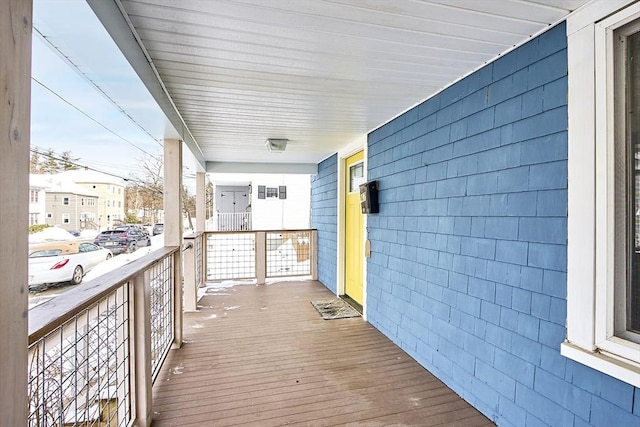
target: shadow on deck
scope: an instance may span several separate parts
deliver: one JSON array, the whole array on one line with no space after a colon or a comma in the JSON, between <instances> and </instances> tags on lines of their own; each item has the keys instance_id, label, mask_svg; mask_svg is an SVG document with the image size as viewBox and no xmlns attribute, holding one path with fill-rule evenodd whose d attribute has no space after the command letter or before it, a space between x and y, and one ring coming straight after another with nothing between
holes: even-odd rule
<instances>
[{"instance_id":1,"label":"shadow on deck","mask_svg":"<svg viewBox=\"0 0 640 427\"><path fill-rule=\"evenodd\" d=\"M309 301L330 300L335 296L317 281L292 281L260 286L242 285L226 288L210 288L199 304L199 311L184 314L184 345L180 350L171 350L154 387L154 427L195 425L202 426L276 426L285 425L314 426L346 425L357 426L490 426L494 424L466 402L360 317L324 321Z\"/></svg>"}]
</instances>

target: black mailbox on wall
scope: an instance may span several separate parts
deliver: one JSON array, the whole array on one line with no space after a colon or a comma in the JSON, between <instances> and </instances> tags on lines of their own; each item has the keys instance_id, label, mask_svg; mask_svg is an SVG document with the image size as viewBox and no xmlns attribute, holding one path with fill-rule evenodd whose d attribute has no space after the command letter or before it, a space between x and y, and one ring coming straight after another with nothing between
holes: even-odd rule
<instances>
[{"instance_id":1,"label":"black mailbox on wall","mask_svg":"<svg viewBox=\"0 0 640 427\"><path fill-rule=\"evenodd\" d=\"M359 186L360 193L361 209L363 214L379 213L378 194L378 186L377 181L370 181Z\"/></svg>"}]
</instances>

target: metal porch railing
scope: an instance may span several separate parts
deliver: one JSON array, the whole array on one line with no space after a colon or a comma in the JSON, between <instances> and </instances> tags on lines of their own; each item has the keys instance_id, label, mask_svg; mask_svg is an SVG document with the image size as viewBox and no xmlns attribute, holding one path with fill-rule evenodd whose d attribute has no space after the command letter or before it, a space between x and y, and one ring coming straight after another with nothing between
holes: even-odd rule
<instances>
[{"instance_id":1,"label":"metal porch railing","mask_svg":"<svg viewBox=\"0 0 640 427\"><path fill-rule=\"evenodd\" d=\"M178 248L163 248L30 310L28 392L29 411L28 426L113 426L146 425L151 418L151 392L152 384L174 340L176 326L174 304L177 279L175 267L180 258Z\"/></svg>"},{"instance_id":2,"label":"metal porch railing","mask_svg":"<svg viewBox=\"0 0 640 427\"><path fill-rule=\"evenodd\" d=\"M152 418L152 385L172 345L179 344L182 334L182 299L186 310L195 310L197 306L197 289L207 281L252 278L263 284L267 278L291 276L308 276L316 280L316 248L317 232L313 230L217 232L196 233L185 238L183 248L163 248L84 284L30 310L29 329L29 361L28 380L29 426L112 426L149 425ZM184 270L184 281L179 273ZM179 267L182 259L184 269Z\"/></svg>"},{"instance_id":3,"label":"metal porch railing","mask_svg":"<svg viewBox=\"0 0 640 427\"><path fill-rule=\"evenodd\" d=\"M192 242L191 249L185 251L185 310L197 310L197 289L209 281L256 279L260 285L268 278L299 276L311 276L312 280L317 280L317 230L298 230L248 231L226 232L211 232L197 233L185 238L185 242ZM189 272L195 272L194 276L188 276Z\"/></svg>"}]
</instances>

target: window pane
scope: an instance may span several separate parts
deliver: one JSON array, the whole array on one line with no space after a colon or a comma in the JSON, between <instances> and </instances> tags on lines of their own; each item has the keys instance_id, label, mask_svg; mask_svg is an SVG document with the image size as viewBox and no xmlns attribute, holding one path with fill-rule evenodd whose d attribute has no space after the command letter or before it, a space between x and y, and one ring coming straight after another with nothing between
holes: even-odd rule
<instances>
[{"instance_id":1,"label":"window pane","mask_svg":"<svg viewBox=\"0 0 640 427\"><path fill-rule=\"evenodd\" d=\"M364 182L363 169L363 163L358 163L358 164L351 166L349 175L350 177L349 192L359 192L359 185Z\"/></svg>"},{"instance_id":2,"label":"window pane","mask_svg":"<svg viewBox=\"0 0 640 427\"><path fill-rule=\"evenodd\" d=\"M627 90L626 117L626 132L629 179L630 184L628 200L632 211L629 215L630 220L629 229L634 231L628 235L630 236L631 275L626 292L627 329L635 332L640 332L640 141L639 137L640 127L640 70L638 58L640 58L640 33L636 33L627 37L626 52L626 86Z\"/></svg>"},{"instance_id":3,"label":"window pane","mask_svg":"<svg viewBox=\"0 0 640 427\"><path fill-rule=\"evenodd\" d=\"M278 188L272 187L267 187L266 192L266 197L269 198L278 198Z\"/></svg>"}]
</instances>

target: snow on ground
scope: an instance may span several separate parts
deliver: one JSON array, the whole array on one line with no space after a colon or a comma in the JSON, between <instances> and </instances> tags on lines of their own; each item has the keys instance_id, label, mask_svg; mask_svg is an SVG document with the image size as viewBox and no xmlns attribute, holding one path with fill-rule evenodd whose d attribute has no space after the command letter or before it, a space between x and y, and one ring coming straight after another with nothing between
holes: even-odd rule
<instances>
[{"instance_id":1,"label":"snow on ground","mask_svg":"<svg viewBox=\"0 0 640 427\"><path fill-rule=\"evenodd\" d=\"M29 244L35 244L56 241L81 240L93 240L100 232L96 230L83 230L78 238L66 230L60 227L52 226L53 227L48 227L39 232L35 233L29 234Z\"/></svg>"},{"instance_id":2,"label":"snow on ground","mask_svg":"<svg viewBox=\"0 0 640 427\"><path fill-rule=\"evenodd\" d=\"M35 233L29 234L29 244L43 243L53 241L77 240L77 238L72 234L62 228L53 226L55 227L48 227L39 232Z\"/></svg>"},{"instance_id":3,"label":"snow on ground","mask_svg":"<svg viewBox=\"0 0 640 427\"><path fill-rule=\"evenodd\" d=\"M140 258L164 246L164 236L162 235L151 236L151 246L138 248L134 253L126 253L115 256L109 260L102 262L84 276L84 281L88 281L114 270L122 266Z\"/></svg>"}]
</instances>

